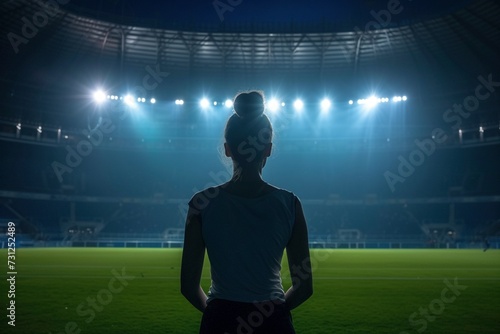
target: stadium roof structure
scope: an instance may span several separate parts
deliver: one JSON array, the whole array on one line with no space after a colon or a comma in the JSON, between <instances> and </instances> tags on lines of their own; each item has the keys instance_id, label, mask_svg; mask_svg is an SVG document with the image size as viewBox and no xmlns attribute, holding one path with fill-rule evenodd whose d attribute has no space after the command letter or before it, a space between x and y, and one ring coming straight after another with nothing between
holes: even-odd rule
<instances>
[{"instance_id":1,"label":"stadium roof structure","mask_svg":"<svg viewBox=\"0 0 500 334\"><path fill-rule=\"evenodd\" d=\"M115 86L125 83L141 84L146 74L169 73L169 83L155 91L156 97L167 92L173 96L200 88L195 85L215 86L220 91L241 90L240 81L250 88L273 81L282 82L288 91L311 90L316 93L325 85L345 97L358 98L356 90L371 83L388 88L389 95L401 88L402 93L410 92L412 100L417 102L422 121L429 118L423 113L428 109L441 120L444 108L449 108L450 101L460 102L474 91L480 76L498 81L500 70L500 25L497 19L500 14L500 4L494 0L422 2L394 5L397 1L373 1L354 4L346 1L339 4L324 1L313 4L290 1L280 16L275 3L272 12L259 11L265 5L257 0L251 9L245 1L231 1L232 9L224 12L225 19L221 21L213 2L159 5L149 1L125 5L127 2L94 0L22 1L11 0L3 3L0 8L1 29L0 54L1 59L0 104L9 116L9 121L35 115L37 122L47 121L45 116L64 105L63 110L54 113L69 115L67 100L80 94L89 82L107 82ZM492 98L481 110L487 117L476 122L499 122L498 109ZM53 98L58 94L65 94L68 98Z\"/></svg>"},{"instance_id":2,"label":"stadium roof structure","mask_svg":"<svg viewBox=\"0 0 500 334\"><path fill-rule=\"evenodd\" d=\"M500 14L500 5L495 0L478 1L443 16L427 20L411 18L402 21L397 18L398 14L390 14L391 18L372 14L371 19L346 28L347 24L325 19L315 25L306 19L303 23L284 23L278 19L274 25L261 23L256 19L251 23L231 24L229 29L226 25L205 24L205 30L194 31L192 27L202 29L203 23L194 24L184 23L172 24L170 28L156 28L158 20L133 19L128 17L114 20L129 24L115 23L111 14L100 14L109 20L97 19L95 11L69 4L45 9L38 1L11 1L3 4L1 12L2 27L1 54L4 72L18 71L20 66L35 60L81 59L118 62L119 68L157 64L165 71L204 72L270 72L304 72L317 71L321 73L339 72L357 74L360 67L392 66L401 69L407 67L414 68L418 71L448 69L469 73L473 71L491 71L488 66L497 60L500 49L500 27L497 19ZM328 4L324 11L331 12L336 5ZM401 15L406 14L401 4L400 9ZM176 25L185 29L173 29ZM211 8L213 16L215 9Z\"/></svg>"}]
</instances>

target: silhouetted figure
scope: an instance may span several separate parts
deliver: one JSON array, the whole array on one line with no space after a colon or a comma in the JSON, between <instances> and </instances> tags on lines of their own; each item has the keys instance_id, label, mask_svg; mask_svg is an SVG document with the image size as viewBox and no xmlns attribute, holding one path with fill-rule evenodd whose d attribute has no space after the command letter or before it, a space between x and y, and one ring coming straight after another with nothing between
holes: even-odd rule
<instances>
[{"instance_id":1,"label":"silhouetted figure","mask_svg":"<svg viewBox=\"0 0 500 334\"><path fill-rule=\"evenodd\" d=\"M234 113L227 122L224 135L225 139L224 147L226 156L231 158L233 163L233 176L231 180L215 187L208 188L194 195L190 201L187 217L181 271L181 292L194 307L203 312L200 333L218 334L233 333L265 333L282 334L295 333L290 311L308 299L312 293L312 277L307 228L300 201L293 193L268 184L262 178L262 170L271 154L273 130L268 118L264 113L264 96L260 91L237 94L234 103ZM207 296L200 285L206 248L211 266L211 284ZM280 274L282 258L285 248L293 285L285 292L282 285Z\"/></svg>"},{"instance_id":2,"label":"silhouetted figure","mask_svg":"<svg viewBox=\"0 0 500 334\"><path fill-rule=\"evenodd\" d=\"M486 251L490 248L490 244L487 238L484 238L483 243L484 241L484 247L483 251L485 252Z\"/></svg>"}]
</instances>

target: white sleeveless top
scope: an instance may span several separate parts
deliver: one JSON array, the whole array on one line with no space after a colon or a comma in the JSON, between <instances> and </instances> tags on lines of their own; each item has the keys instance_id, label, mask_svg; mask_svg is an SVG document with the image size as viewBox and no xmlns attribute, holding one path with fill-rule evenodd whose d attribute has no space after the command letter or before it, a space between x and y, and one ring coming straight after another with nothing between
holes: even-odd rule
<instances>
[{"instance_id":1,"label":"white sleeveless top","mask_svg":"<svg viewBox=\"0 0 500 334\"><path fill-rule=\"evenodd\" d=\"M208 294L208 302L215 298L249 303L273 300L285 301L285 295L280 277L281 262L284 250L290 238L295 218L295 194L280 188L256 198L246 198L231 194L226 191L219 186L210 188L198 193L190 200L189 205L201 213L202 232L211 266L211 284Z\"/></svg>"}]
</instances>

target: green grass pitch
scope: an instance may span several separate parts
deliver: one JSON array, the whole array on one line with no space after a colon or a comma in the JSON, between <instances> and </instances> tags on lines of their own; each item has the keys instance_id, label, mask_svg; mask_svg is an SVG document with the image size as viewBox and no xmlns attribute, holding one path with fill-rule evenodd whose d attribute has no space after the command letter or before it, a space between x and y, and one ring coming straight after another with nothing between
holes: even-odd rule
<instances>
[{"instance_id":1,"label":"green grass pitch","mask_svg":"<svg viewBox=\"0 0 500 334\"><path fill-rule=\"evenodd\" d=\"M462 250L333 250L312 250L312 259L315 291L310 300L292 312L298 334L315 333L467 333L500 334L500 251ZM197 333L201 315L179 294L180 249L53 248L18 249L16 253L17 275L15 285L15 327L8 325L7 310L9 284L5 278L0 283L3 308L0 327L0 333L69 333L73 334L82 333L176 333L180 334ZM202 282L205 289L210 285L207 261ZM4 260L3 277L7 275L7 252L3 249L0 253ZM291 284L284 265L284 284L286 288Z\"/></svg>"}]
</instances>

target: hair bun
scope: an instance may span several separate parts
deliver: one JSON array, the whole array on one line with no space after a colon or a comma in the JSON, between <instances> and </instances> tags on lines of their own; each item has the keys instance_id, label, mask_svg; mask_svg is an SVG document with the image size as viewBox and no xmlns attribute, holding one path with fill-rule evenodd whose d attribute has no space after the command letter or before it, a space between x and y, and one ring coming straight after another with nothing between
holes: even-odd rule
<instances>
[{"instance_id":1,"label":"hair bun","mask_svg":"<svg viewBox=\"0 0 500 334\"><path fill-rule=\"evenodd\" d=\"M234 105L234 109L237 115L243 119L247 120L255 118L263 114L264 110L264 98L262 94L256 91L245 93L241 93L235 98Z\"/></svg>"}]
</instances>

